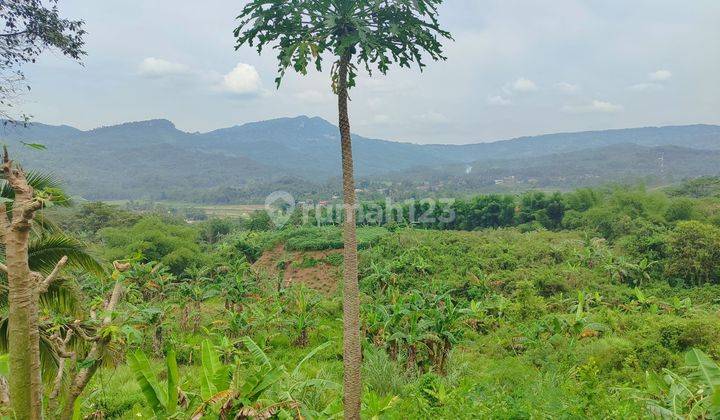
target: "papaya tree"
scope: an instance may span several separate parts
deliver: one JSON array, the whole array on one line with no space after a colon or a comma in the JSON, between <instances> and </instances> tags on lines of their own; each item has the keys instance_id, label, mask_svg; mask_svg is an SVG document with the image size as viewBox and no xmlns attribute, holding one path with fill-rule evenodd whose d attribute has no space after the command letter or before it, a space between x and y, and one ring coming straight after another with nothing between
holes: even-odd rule
<instances>
[{"instance_id":1,"label":"papaya tree","mask_svg":"<svg viewBox=\"0 0 720 420\"><path fill-rule=\"evenodd\" d=\"M57 288L61 270L68 264L90 270L101 270L98 265L85 251L81 243L58 232L42 215L42 209L52 204L63 204L68 202L68 198L51 178L40 174L26 173L9 159L9 154L4 150L0 188L0 233L3 247L0 253L0 269L2 284L7 293L2 295L2 300L6 298L7 316L0 317L0 325L7 334L7 344L0 340L0 349L7 349L9 354L9 386L11 406L17 418L40 418L42 414L41 339L39 312L42 297L46 300L52 296L48 292Z\"/></svg>"},{"instance_id":2,"label":"papaya tree","mask_svg":"<svg viewBox=\"0 0 720 420\"><path fill-rule=\"evenodd\" d=\"M450 39L451 35L439 26L437 9L443 0L252 0L242 10L238 18L239 24L234 32L237 50L246 45L257 47L260 54L266 46L277 50L278 74L276 81L278 88L288 68L304 75L313 64L320 72L325 57L332 59L331 86L337 97L342 163L344 215L343 343L344 361L344 399L345 419L359 419L361 399L361 358L356 227L356 202L350 124L348 108L349 89L356 86L357 77L360 67L371 74L374 69L385 75L392 64L410 68L414 64L423 69L425 56L435 60L445 60L440 39Z\"/></svg>"}]
</instances>

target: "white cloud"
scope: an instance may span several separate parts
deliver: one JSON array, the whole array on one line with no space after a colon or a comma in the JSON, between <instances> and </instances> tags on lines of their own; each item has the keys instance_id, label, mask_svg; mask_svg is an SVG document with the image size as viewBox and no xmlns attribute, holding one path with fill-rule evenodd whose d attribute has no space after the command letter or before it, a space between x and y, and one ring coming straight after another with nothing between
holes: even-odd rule
<instances>
[{"instance_id":1,"label":"white cloud","mask_svg":"<svg viewBox=\"0 0 720 420\"><path fill-rule=\"evenodd\" d=\"M261 78L254 66L243 63L238 63L233 70L223 76L221 85L224 90L235 94L244 95L257 94L261 89Z\"/></svg>"},{"instance_id":2,"label":"white cloud","mask_svg":"<svg viewBox=\"0 0 720 420\"><path fill-rule=\"evenodd\" d=\"M662 69L648 74L648 78L651 82L644 82L635 84L628 87L627 89L631 91L638 92L645 92L662 90L664 88L664 84L669 81L672 77L672 73L667 70Z\"/></svg>"},{"instance_id":3,"label":"white cloud","mask_svg":"<svg viewBox=\"0 0 720 420\"><path fill-rule=\"evenodd\" d=\"M560 82L555 85L555 86L558 90L565 94L573 94L577 93L580 89L579 85L566 82Z\"/></svg>"},{"instance_id":4,"label":"white cloud","mask_svg":"<svg viewBox=\"0 0 720 420\"><path fill-rule=\"evenodd\" d=\"M515 81L512 85L512 89L517 92L529 92L538 90L537 85L532 80L522 77Z\"/></svg>"},{"instance_id":5,"label":"white cloud","mask_svg":"<svg viewBox=\"0 0 720 420\"><path fill-rule=\"evenodd\" d=\"M429 111L429 112L414 116L413 119L416 121L425 123L436 124L442 124L447 123L450 121L448 117L441 113L433 111Z\"/></svg>"},{"instance_id":6,"label":"white cloud","mask_svg":"<svg viewBox=\"0 0 720 420\"><path fill-rule=\"evenodd\" d=\"M610 103L612 102L597 100L593 100L590 104L576 105L567 105L562 108L564 112L580 114L587 113L614 113L623 111L624 107L621 105Z\"/></svg>"},{"instance_id":7,"label":"white cloud","mask_svg":"<svg viewBox=\"0 0 720 420\"><path fill-rule=\"evenodd\" d=\"M656 71L649 74L648 76L651 81L666 81L672 78L672 74L673 73L668 70L662 69Z\"/></svg>"},{"instance_id":8,"label":"white cloud","mask_svg":"<svg viewBox=\"0 0 720 420\"><path fill-rule=\"evenodd\" d=\"M487 98L487 102L489 105L500 106L506 106L512 104L511 100L510 100L499 95L492 95Z\"/></svg>"},{"instance_id":9,"label":"white cloud","mask_svg":"<svg viewBox=\"0 0 720 420\"><path fill-rule=\"evenodd\" d=\"M147 57L139 64L139 71L141 75L149 77L162 77L176 75L186 74L190 71L188 67L182 64L169 61L153 57Z\"/></svg>"},{"instance_id":10,"label":"white cloud","mask_svg":"<svg viewBox=\"0 0 720 420\"><path fill-rule=\"evenodd\" d=\"M383 114L377 114L372 117L372 123L377 124L387 124L391 122L391 118L387 115Z\"/></svg>"},{"instance_id":11,"label":"white cloud","mask_svg":"<svg viewBox=\"0 0 720 420\"><path fill-rule=\"evenodd\" d=\"M639 84L632 85L628 87L628 91L629 90L637 92L642 92L662 90L663 86L657 83L637 83Z\"/></svg>"},{"instance_id":12,"label":"white cloud","mask_svg":"<svg viewBox=\"0 0 720 420\"><path fill-rule=\"evenodd\" d=\"M327 103L332 100L332 96L330 94L321 92L317 90L305 90L294 94L295 98L303 102L314 104Z\"/></svg>"}]
</instances>

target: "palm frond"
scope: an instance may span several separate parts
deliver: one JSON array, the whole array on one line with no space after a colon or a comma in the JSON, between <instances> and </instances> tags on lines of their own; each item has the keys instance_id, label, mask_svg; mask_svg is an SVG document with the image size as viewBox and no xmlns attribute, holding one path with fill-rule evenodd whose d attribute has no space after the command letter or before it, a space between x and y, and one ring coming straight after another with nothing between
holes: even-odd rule
<instances>
[{"instance_id":1,"label":"palm frond","mask_svg":"<svg viewBox=\"0 0 720 420\"><path fill-rule=\"evenodd\" d=\"M49 194L54 205L65 206L70 206L72 203L70 196L65 193L60 182L53 174L39 171L28 171L25 175L28 183L36 192L40 191L44 191ZM14 192L6 180L2 178L2 174L0 174L0 197L10 199L14 199Z\"/></svg>"},{"instance_id":2,"label":"palm frond","mask_svg":"<svg viewBox=\"0 0 720 420\"><path fill-rule=\"evenodd\" d=\"M32 229L33 236L37 237L44 236L50 234L62 233L62 228L49 217L48 217L42 212L37 212L33 218Z\"/></svg>"},{"instance_id":3,"label":"palm frond","mask_svg":"<svg viewBox=\"0 0 720 420\"><path fill-rule=\"evenodd\" d=\"M40 358L42 375L44 380L47 381L51 380L57 371L59 358L54 346L47 332L40 328ZM9 343L8 328L8 320L7 316L0 318L0 355L8 352Z\"/></svg>"},{"instance_id":4,"label":"palm frond","mask_svg":"<svg viewBox=\"0 0 720 420\"><path fill-rule=\"evenodd\" d=\"M40 304L43 309L59 315L72 317L74 319L80 319L83 313L82 302L82 295L76 282L71 280L63 279L59 279L52 283L46 292L40 295Z\"/></svg>"},{"instance_id":5,"label":"palm frond","mask_svg":"<svg viewBox=\"0 0 720 420\"><path fill-rule=\"evenodd\" d=\"M29 258L29 264L31 269L45 274L49 273L63 256L68 256L68 266L73 267L80 268L94 274L101 275L104 273L104 269L94 257L88 253L86 244L75 238L60 233L56 233L48 236L36 238L31 241L28 248Z\"/></svg>"}]
</instances>

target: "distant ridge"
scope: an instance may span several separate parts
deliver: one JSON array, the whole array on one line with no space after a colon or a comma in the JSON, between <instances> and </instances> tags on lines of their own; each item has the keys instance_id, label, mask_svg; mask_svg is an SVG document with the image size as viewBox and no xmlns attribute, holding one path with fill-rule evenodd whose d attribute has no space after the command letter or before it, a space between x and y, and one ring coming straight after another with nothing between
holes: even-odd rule
<instances>
[{"instance_id":1,"label":"distant ridge","mask_svg":"<svg viewBox=\"0 0 720 420\"><path fill-rule=\"evenodd\" d=\"M170 120L160 119L122 123L83 131L66 125L58 126L35 123L26 128L19 126L5 126L0 132L4 140L12 146L18 140L42 143L48 147L45 153L17 147L16 155L26 166L54 172L63 178L72 192L93 199L125 199L130 198L185 199L226 202L259 198L269 190L284 188L298 193L321 194L333 186L340 171L338 130L335 125L319 117L300 116L248 123L201 133L190 133L179 130ZM388 182L401 178L410 184L426 182L429 177L453 190L455 183L464 183L467 190L469 179L455 179L453 165L473 165L475 175L484 174L484 181L473 181L478 188L492 184L492 178L517 165L522 169L539 166L541 162L553 162L570 167L562 156L583 156L632 166L618 145L636 145L646 153L661 153L654 149L673 146L692 151L720 151L720 126L698 124L682 126L650 127L552 134L465 145L423 145L374 139L353 135L357 177ZM697 153L699 163L695 166L692 159L686 162L687 168L670 167L661 176L713 175L720 171L720 165L707 165L702 153ZM646 165L642 171L608 170L609 166L595 165L595 179L611 181L621 174L659 176ZM590 150L606 150L593 156ZM564 187L555 182L547 187ZM553 167L553 173L564 168ZM666 152L678 155L678 150ZM705 157L716 156L706 152Z\"/></svg>"}]
</instances>

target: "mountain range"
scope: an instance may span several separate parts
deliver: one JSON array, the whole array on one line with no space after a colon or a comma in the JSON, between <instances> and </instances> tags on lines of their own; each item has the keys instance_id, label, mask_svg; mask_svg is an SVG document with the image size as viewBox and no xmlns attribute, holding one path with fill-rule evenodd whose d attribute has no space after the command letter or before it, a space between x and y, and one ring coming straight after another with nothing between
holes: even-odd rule
<instances>
[{"instance_id":1,"label":"mountain range","mask_svg":"<svg viewBox=\"0 0 720 420\"><path fill-rule=\"evenodd\" d=\"M65 125L56 126L37 123L24 126L6 124L0 133L4 142L10 145L17 160L29 168L53 172L63 180L71 192L89 199L153 199L221 203L260 201L271 191L282 189L301 195L318 196L338 193L340 169L339 138L337 127L322 118L301 116L250 123L203 133L190 133L179 130L168 119L132 122L84 131ZM353 135L356 173L360 188L374 191L395 185L407 190L458 192L466 193L529 188L561 189L616 181L627 182L640 179L657 183L720 173L720 125L687 125L553 134L466 145L425 145L395 142ZM20 142L44 144L45 151L20 146Z\"/></svg>"}]
</instances>

